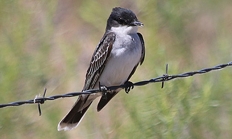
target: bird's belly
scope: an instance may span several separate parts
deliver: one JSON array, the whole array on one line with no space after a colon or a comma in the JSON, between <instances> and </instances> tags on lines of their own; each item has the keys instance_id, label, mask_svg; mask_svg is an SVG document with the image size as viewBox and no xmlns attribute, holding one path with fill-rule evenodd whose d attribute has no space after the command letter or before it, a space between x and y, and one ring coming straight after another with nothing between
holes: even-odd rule
<instances>
[{"instance_id":1,"label":"bird's belly","mask_svg":"<svg viewBox=\"0 0 232 139\"><path fill-rule=\"evenodd\" d=\"M99 79L100 84L106 86L114 86L123 84L128 78L134 67L139 63L141 55L141 49L134 49L134 51L133 52L125 49L126 48L120 48L123 50L118 50L118 53L111 53L111 56L110 56L108 61L107 61L105 69L104 69L102 74Z\"/></svg>"}]
</instances>

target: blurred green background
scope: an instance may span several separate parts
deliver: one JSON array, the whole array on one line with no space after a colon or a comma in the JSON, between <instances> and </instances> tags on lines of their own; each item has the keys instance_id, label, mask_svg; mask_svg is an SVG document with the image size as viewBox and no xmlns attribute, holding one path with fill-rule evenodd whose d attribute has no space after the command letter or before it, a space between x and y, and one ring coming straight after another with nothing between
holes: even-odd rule
<instances>
[{"instance_id":1,"label":"blurred green background","mask_svg":"<svg viewBox=\"0 0 232 139\"><path fill-rule=\"evenodd\" d=\"M228 62L232 60L232 0L219 1L213 0L197 0L193 1L179 0L164 1L160 0L151 0L141 1L137 0L115 1L101 0L97 1L89 0L49 0L32 1L28 0L0 0L0 90L1 94L0 103L6 103L14 101L32 99L37 95L43 93L43 88L47 88L47 96L82 90L86 72L93 51L104 33L107 19L113 7L119 6L128 8L135 12L138 18L145 26L138 31L143 34L146 45L146 55L145 62L137 70L131 81L135 82L160 76L165 73L165 65L169 63L169 74L177 74L209 67ZM77 98L69 98L46 102L42 107L42 116L38 115L37 105L25 105L18 107L9 107L0 109L0 139L21 139L28 138L37 139L46 138L69 139L73 138L80 139L163 139L212 139L216 138L225 139L232 138L232 69L229 67L222 70L192 77L175 80L165 83L165 87L161 90L161 84L157 83L135 88L128 94L122 91L100 112L96 111L96 101L91 107L79 126L75 129L67 132L57 132L57 124L72 106Z\"/></svg>"}]
</instances>

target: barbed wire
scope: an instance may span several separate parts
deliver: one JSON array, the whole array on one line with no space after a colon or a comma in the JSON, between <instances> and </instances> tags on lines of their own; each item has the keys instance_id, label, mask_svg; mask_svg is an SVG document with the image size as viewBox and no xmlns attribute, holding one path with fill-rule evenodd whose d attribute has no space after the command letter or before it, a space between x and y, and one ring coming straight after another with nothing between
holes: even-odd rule
<instances>
[{"instance_id":1,"label":"barbed wire","mask_svg":"<svg viewBox=\"0 0 232 139\"><path fill-rule=\"evenodd\" d=\"M60 98L64 98L78 96L82 94L90 94L100 92L104 93L103 94L108 91L115 90L121 88L121 89L125 89L126 92L129 92L131 88L132 88L135 86L143 86L149 84L149 83L162 82L162 89L164 85L164 82L172 80L178 78L184 78L192 76L199 74L203 74L208 72L222 69L227 67L232 66L232 61L226 64L222 64L209 68L207 68L195 71L186 72L181 74L173 75L168 75L168 65L166 65L166 73L162 76L161 76L147 80L137 82L133 83L128 87L128 84L124 84L119 86L111 86L109 87L101 86L99 82L99 89L95 89L87 90L80 92L74 92L58 95L51 96L49 97L45 97L46 91L46 87L45 89L42 97L37 96L33 99L30 100L18 101L5 104L0 104L0 108L2 108L12 106L18 106L26 104L38 104L39 115L41 115L41 111L40 104L42 104L49 100L55 100Z\"/></svg>"}]
</instances>

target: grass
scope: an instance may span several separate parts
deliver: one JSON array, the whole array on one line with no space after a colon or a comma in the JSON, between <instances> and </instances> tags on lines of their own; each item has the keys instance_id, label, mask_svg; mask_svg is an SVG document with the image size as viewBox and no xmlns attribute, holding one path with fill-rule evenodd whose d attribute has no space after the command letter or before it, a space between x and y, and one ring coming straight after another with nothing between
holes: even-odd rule
<instances>
[{"instance_id":1,"label":"grass","mask_svg":"<svg viewBox=\"0 0 232 139\"><path fill-rule=\"evenodd\" d=\"M198 0L189 2L177 0L165 1L147 1L125 2L119 1L111 2L103 0L98 2L86 1L69 1L65 2L47 1L30 2L25 0L19 1L0 1L0 90L1 94L0 103L6 103L19 100L26 100L43 93L43 87L48 88L47 96L82 90L86 70L93 52L104 32L106 21L113 7L118 6L130 8L138 15L138 19L146 25L138 30L143 34L146 45L146 57L143 65L139 67L131 80L134 82L159 76L165 73L165 65L169 63L169 74L177 74L214 66L231 61L231 35L232 29L231 2L227 0L222 2L209 0L203 1ZM222 70L192 77L174 80L166 83L162 90L160 83L137 87L127 94L122 91L100 113L96 112L96 102L91 107L79 127L69 132L58 132L56 128L59 121L72 106L76 98L62 99L45 103L42 107L42 116L38 116L37 105L29 105L0 109L0 134L3 139L20 138L57 138L61 139L70 138L117 138L124 139L132 138L139 139L146 138L184 139L231 138L232 116L231 67Z\"/></svg>"}]
</instances>

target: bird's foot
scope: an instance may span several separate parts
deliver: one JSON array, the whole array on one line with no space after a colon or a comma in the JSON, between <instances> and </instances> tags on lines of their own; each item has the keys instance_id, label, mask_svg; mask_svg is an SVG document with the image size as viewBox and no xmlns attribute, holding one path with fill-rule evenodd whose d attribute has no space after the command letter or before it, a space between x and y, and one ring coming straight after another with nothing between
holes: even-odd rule
<instances>
[{"instance_id":1,"label":"bird's foot","mask_svg":"<svg viewBox=\"0 0 232 139\"><path fill-rule=\"evenodd\" d=\"M107 99L107 94L108 88L105 86L100 84L100 81L99 83L99 91L102 92L102 98Z\"/></svg>"},{"instance_id":2,"label":"bird's foot","mask_svg":"<svg viewBox=\"0 0 232 139\"><path fill-rule=\"evenodd\" d=\"M125 92L128 94L130 90L134 88L134 84L132 82L128 81L127 80L124 84L125 86Z\"/></svg>"}]
</instances>

